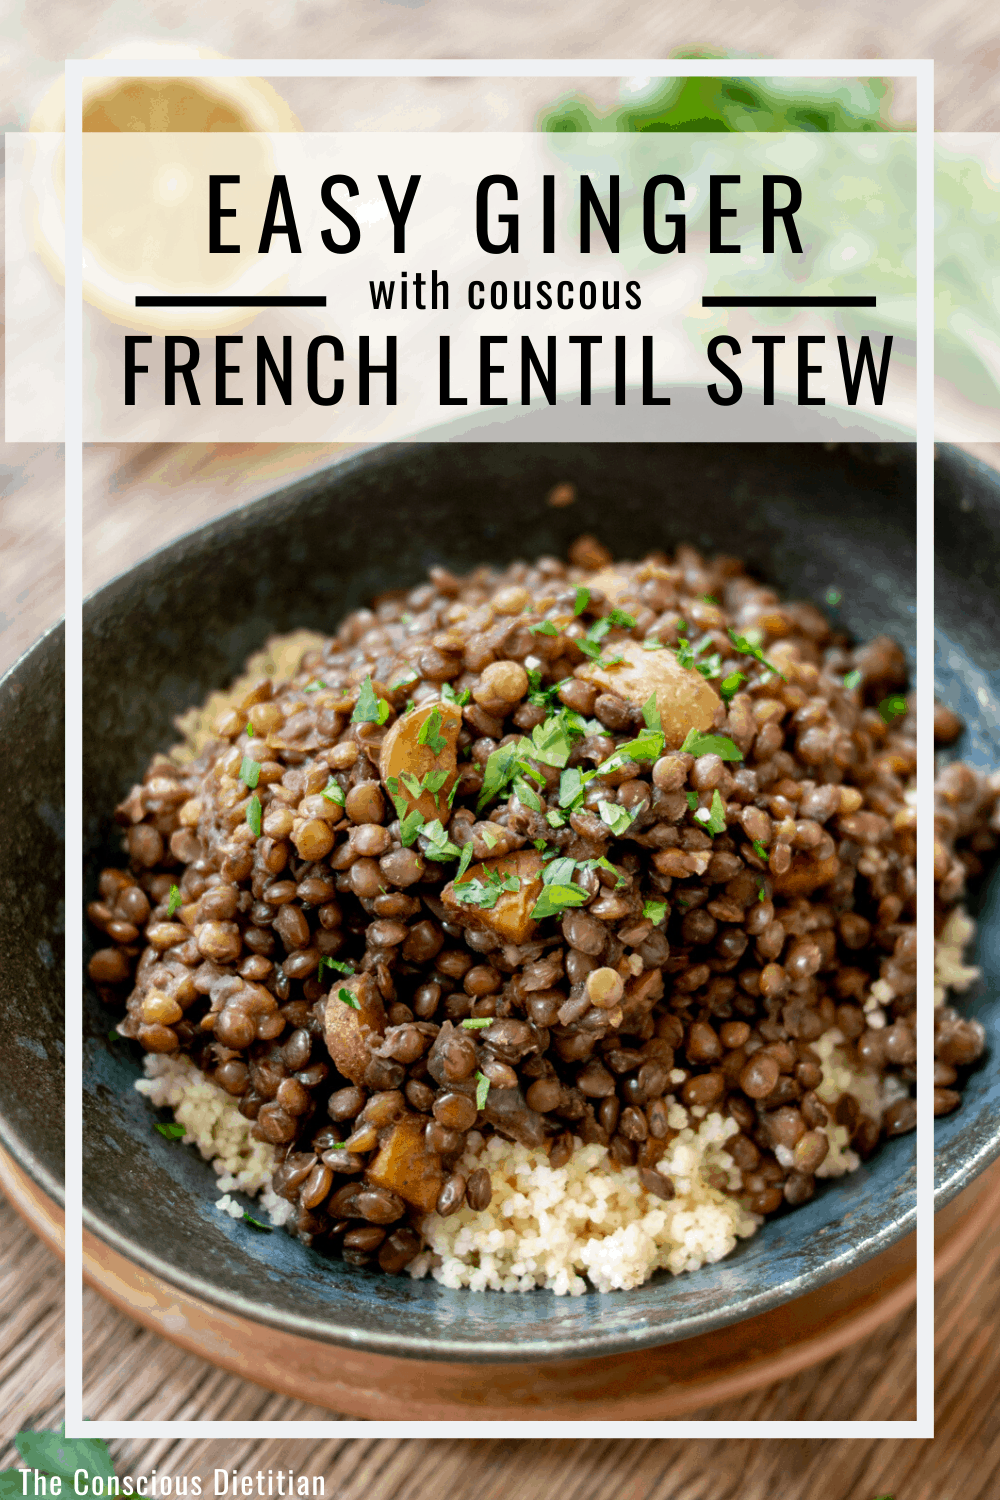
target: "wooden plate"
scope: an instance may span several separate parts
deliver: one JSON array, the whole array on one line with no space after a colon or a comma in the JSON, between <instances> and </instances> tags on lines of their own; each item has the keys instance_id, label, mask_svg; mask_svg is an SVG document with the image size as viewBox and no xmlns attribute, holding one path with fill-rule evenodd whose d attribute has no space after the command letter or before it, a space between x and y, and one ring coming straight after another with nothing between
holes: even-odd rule
<instances>
[{"instance_id":1,"label":"wooden plate","mask_svg":"<svg viewBox=\"0 0 1000 1500\"><path fill-rule=\"evenodd\" d=\"M911 1236L840 1279L768 1313L700 1337L626 1355L554 1363L475 1365L392 1359L288 1335L223 1312L160 1281L89 1234L84 1233L84 1278L124 1313L190 1352L256 1383L338 1413L377 1420L436 1421L637 1421L676 1418L791 1376L867 1336L915 1301L915 1237ZM943 1209L936 1218L936 1275L950 1271L977 1239L990 1216L1000 1208L1000 1162ZM1 1151L0 1186L17 1209L53 1252L63 1253L63 1212Z\"/></svg>"}]
</instances>

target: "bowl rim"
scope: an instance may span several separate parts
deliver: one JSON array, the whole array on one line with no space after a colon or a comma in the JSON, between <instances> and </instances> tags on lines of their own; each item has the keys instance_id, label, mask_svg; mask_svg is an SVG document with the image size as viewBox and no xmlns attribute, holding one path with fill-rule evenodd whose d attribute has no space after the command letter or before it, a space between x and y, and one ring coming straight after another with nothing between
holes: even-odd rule
<instances>
[{"instance_id":1,"label":"bowl rim","mask_svg":"<svg viewBox=\"0 0 1000 1500\"><path fill-rule=\"evenodd\" d=\"M323 1342L411 1358L502 1363L513 1358L551 1360L619 1353L693 1337L710 1329L756 1315L837 1278L853 1265L873 1257L912 1231L916 1224L916 1207L911 1188L908 1206L889 1224L853 1244L822 1266L743 1299L737 1320L712 1311L675 1316L666 1334L663 1328L646 1328L624 1337L592 1331L573 1334L570 1339L535 1340L506 1346L468 1338L440 1338L431 1344L414 1337L346 1327L320 1327L311 1319L263 1306L190 1273L177 1271L170 1263L107 1224L84 1203L83 1224L93 1235L157 1276L239 1316ZM341 474L382 467L416 445L406 441L367 445L336 457L320 468L236 506L172 538L89 592L83 601L84 630L87 610L94 608L106 594L150 568L161 565L170 551L197 544L278 500L291 502ZM934 1185L935 1213L1000 1155L1000 1131L943 1183ZM65 1202L64 1192L26 1146L15 1138L13 1155L58 1202ZM954 446L946 444L949 460L981 469L981 465ZM24 662L49 634L63 626L60 620L23 653L15 667ZM0 1115L0 1141L10 1136Z\"/></svg>"}]
</instances>

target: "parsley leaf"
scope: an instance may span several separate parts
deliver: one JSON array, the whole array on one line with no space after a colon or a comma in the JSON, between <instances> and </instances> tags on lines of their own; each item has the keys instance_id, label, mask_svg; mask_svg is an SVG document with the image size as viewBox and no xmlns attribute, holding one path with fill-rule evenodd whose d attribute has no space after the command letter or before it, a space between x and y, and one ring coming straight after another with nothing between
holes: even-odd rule
<instances>
[{"instance_id":1,"label":"parsley leaf","mask_svg":"<svg viewBox=\"0 0 1000 1500\"><path fill-rule=\"evenodd\" d=\"M406 847L412 846L424 824L424 818L421 812L415 808L405 814L405 803L404 806L404 815L400 817L400 836L402 844ZM401 809L397 805L397 813ZM399 799L401 803L404 799Z\"/></svg>"},{"instance_id":2,"label":"parsley leaf","mask_svg":"<svg viewBox=\"0 0 1000 1500\"><path fill-rule=\"evenodd\" d=\"M532 917L539 920L559 914L568 909L582 905L589 899L588 893L578 885L570 884L545 884L531 912Z\"/></svg>"},{"instance_id":3,"label":"parsley leaf","mask_svg":"<svg viewBox=\"0 0 1000 1500\"><path fill-rule=\"evenodd\" d=\"M442 683L441 693L442 699L462 708L471 702L471 691L468 689L464 689L461 694L457 694L449 682Z\"/></svg>"},{"instance_id":4,"label":"parsley leaf","mask_svg":"<svg viewBox=\"0 0 1000 1500\"><path fill-rule=\"evenodd\" d=\"M446 748L447 741L440 733L442 718L440 710L435 708L427 717L419 730L417 738L419 744L426 745L436 755Z\"/></svg>"},{"instance_id":5,"label":"parsley leaf","mask_svg":"<svg viewBox=\"0 0 1000 1500\"><path fill-rule=\"evenodd\" d=\"M184 1126L177 1123L157 1123L154 1128L167 1139L178 1140L184 1137L187 1132Z\"/></svg>"},{"instance_id":6,"label":"parsley leaf","mask_svg":"<svg viewBox=\"0 0 1000 1500\"><path fill-rule=\"evenodd\" d=\"M650 900L644 904L642 913L643 917L652 921L655 927L663 922L667 909L667 903Z\"/></svg>"},{"instance_id":7,"label":"parsley leaf","mask_svg":"<svg viewBox=\"0 0 1000 1500\"><path fill-rule=\"evenodd\" d=\"M583 804L586 784L596 775L596 771L583 771L578 767L568 767L561 774L558 799L560 807L575 810Z\"/></svg>"},{"instance_id":8,"label":"parsley leaf","mask_svg":"<svg viewBox=\"0 0 1000 1500\"><path fill-rule=\"evenodd\" d=\"M856 690L861 684L863 675L860 669L855 668L844 676L843 685L847 690Z\"/></svg>"},{"instance_id":9,"label":"parsley leaf","mask_svg":"<svg viewBox=\"0 0 1000 1500\"><path fill-rule=\"evenodd\" d=\"M351 716L351 723L366 722L384 724L391 710L386 700L376 697L370 675L364 679L359 691L357 700Z\"/></svg>"},{"instance_id":10,"label":"parsley leaf","mask_svg":"<svg viewBox=\"0 0 1000 1500\"><path fill-rule=\"evenodd\" d=\"M167 909L167 918L171 920L182 904L182 897L178 886L174 884L170 887L168 904Z\"/></svg>"},{"instance_id":11,"label":"parsley leaf","mask_svg":"<svg viewBox=\"0 0 1000 1500\"><path fill-rule=\"evenodd\" d=\"M761 840L755 839L752 845L754 851L760 859L767 861L768 857L768 850Z\"/></svg>"},{"instance_id":12,"label":"parsley leaf","mask_svg":"<svg viewBox=\"0 0 1000 1500\"><path fill-rule=\"evenodd\" d=\"M248 721L246 727L246 733L248 738L251 738L255 736L255 730L252 721Z\"/></svg>"},{"instance_id":13,"label":"parsley leaf","mask_svg":"<svg viewBox=\"0 0 1000 1500\"><path fill-rule=\"evenodd\" d=\"M642 643L642 649L647 651L660 650L665 649L664 643L653 637L648 637Z\"/></svg>"},{"instance_id":14,"label":"parsley leaf","mask_svg":"<svg viewBox=\"0 0 1000 1500\"><path fill-rule=\"evenodd\" d=\"M331 776L326 786L322 790L321 795L326 799L342 807L345 805L346 798L344 793L338 782Z\"/></svg>"},{"instance_id":15,"label":"parsley leaf","mask_svg":"<svg viewBox=\"0 0 1000 1500\"><path fill-rule=\"evenodd\" d=\"M725 703L729 704L741 685L746 679L745 675L739 670L727 676L720 685L720 695Z\"/></svg>"},{"instance_id":16,"label":"parsley leaf","mask_svg":"<svg viewBox=\"0 0 1000 1500\"><path fill-rule=\"evenodd\" d=\"M656 761L664 750L664 736L662 732L648 729L635 738L618 746L614 753L597 767L596 774L600 776L618 769L630 761Z\"/></svg>"},{"instance_id":17,"label":"parsley leaf","mask_svg":"<svg viewBox=\"0 0 1000 1500\"><path fill-rule=\"evenodd\" d=\"M786 682L788 680L763 654L761 647L752 643L747 637L741 635L729 628L728 634L738 652L752 657L763 665L768 670Z\"/></svg>"},{"instance_id":18,"label":"parsley leaf","mask_svg":"<svg viewBox=\"0 0 1000 1500\"><path fill-rule=\"evenodd\" d=\"M685 794L689 809L693 811L697 811L699 804L697 794L693 791L689 790Z\"/></svg>"},{"instance_id":19,"label":"parsley leaf","mask_svg":"<svg viewBox=\"0 0 1000 1500\"><path fill-rule=\"evenodd\" d=\"M906 714L909 709L905 695L895 694L887 697L878 705L878 710L886 725L891 724L893 720Z\"/></svg>"},{"instance_id":20,"label":"parsley leaf","mask_svg":"<svg viewBox=\"0 0 1000 1500\"><path fill-rule=\"evenodd\" d=\"M726 826L726 812L725 807L717 788L713 792L711 804L709 809L702 808L695 812L695 818L705 830L714 836L725 831Z\"/></svg>"},{"instance_id":21,"label":"parsley leaf","mask_svg":"<svg viewBox=\"0 0 1000 1500\"><path fill-rule=\"evenodd\" d=\"M635 814L619 804L601 800L598 805L598 809L601 819L612 831L617 836L622 836L628 829L634 820Z\"/></svg>"},{"instance_id":22,"label":"parsley leaf","mask_svg":"<svg viewBox=\"0 0 1000 1500\"><path fill-rule=\"evenodd\" d=\"M461 879L468 869L471 863L473 855L473 840L469 839L462 848L461 855L455 879L456 881Z\"/></svg>"},{"instance_id":23,"label":"parsley leaf","mask_svg":"<svg viewBox=\"0 0 1000 1500\"><path fill-rule=\"evenodd\" d=\"M420 674L414 669L409 669L399 678L394 682L390 684L390 688L393 692L407 687L420 680Z\"/></svg>"},{"instance_id":24,"label":"parsley leaf","mask_svg":"<svg viewBox=\"0 0 1000 1500\"><path fill-rule=\"evenodd\" d=\"M485 1108L489 1092L490 1086L489 1081L481 1071L477 1071L476 1075L476 1102L477 1110L481 1111Z\"/></svg>"},{"instance_id":25,"label":"parsley leaf","mask_svg":"<svg viewBox=\"0 0 1000 1500\"><path fill-rule=\"evenodd\" d=\"M462 904L474 905L487 910L494 909L501 895L505 893L516 893L520 888L520 882L518 877L511 873L502 874L494 869L486 872L485 880L478 879L461 881L456 877L452 887L455 898Z\"/></svg>"},{"instance_id":26,"label":"parsley leaf","mask_svg":"<svg viewBox=\"0 0 1000 1500\"><path fill-rule=\"evenodd\" d=\"M843 596L841 591L834 586L829 586L824 595L825 602L831 607L835 607L840 604Z\"/></svg>"},{"instance_id":27,"label":"parsley leaf","mask_svg":"<svg viewBox=\"0 0 1000 1500\"><path fill-rule=\"evenodd\" d=\"M303 692L310 694L315 693L326 688L326 684L322 680L314 679L303 687Z\"/></svg>"},{"instance_id":28,"label":"parsley leaf","mask_svg":"<svg viewBox=\"0 0 1000 1500\"><path fill-rule=\"evenodd\" d=\"M557 628L553 622L548 620L544 620L528 628L531 633L539 634L547 636L555 636L559 633Z\"/></svg>"},{"instance_id":29,"label":"parsley leaf","mask_svg":"<svg viewBox=\"0 0 1000 1500\"><path fill-rule=\"evenodd\" d=\"M248 803L246 813L246 822L255 838L260 838L262 821L262 807L259 795L254 791Z\"/></svg>"},{"instance_id":30,"label":"parsley leaf","mask_svg":"<svg viewBox=\"0 0 1000 1500\"><path fill-rule=\"evenodd\" d=\"M554 809L550 809L545 813L545 818L550 827L557 828L565 826L567 820L565 815L561 812Z\"/></svg>"},{"instance_id":31,"label":"parsley leaf","mask_svg":"<svg viewBox=\"0 0 1000 1500\"><path fill-rule=\"evenodd\" d=\"M574 607L574 615L579 616L584 612L590 602L591 596L591 591L586 585L580 585L576 587Z\"/></svg>"},{"instance_id":32,"label":"parsley leaf","mask_svg":"<svg viewBox=\"0 0 1000 1500\"><path fill-rule=\"evenodd\" d=\"M730 738L720 735L703 733L695 729L690 729L681 747L681 752L693 754L697 757L708 754L716 754L725 761L743 761L743 755Z\"/></svg>"},{"instance_id":33,"label":"parsley leaf","mask_svg":"<svg viewBox=\"0 0 1000 1500\"><path fill-rule=\"evenodd\" d=\"M258 1231L266 1232L268 1233L272 1232L272 1226L266 1224L250 1215L245 1210L242 1217L244 1222Z\"/></svg>"},{"instance_id":34,"label":"parsley leaf","mask_svg":"<svg viewBox=\"0 0 1000 1500\"><path fill-rule=\"evenodd\" d=\"M106 1441L95 1438L66 1438L64 1421L57 1430L19 1431L13 1441L25 1465L45 1475L60 1478L72 1493L78 1485L74 1475L80 1470L91 1479L98 1477L108 1480L114 1478L115 1471ZM24 1494L24 1469L9 1469L0 1473L0 1495L12 1500ZM84 1482L80 1492L93 1494L95 1490ZM105 1495L112 1486L104 1486Z\"/></svg>"},{"instance_id":35,"label":"parsley leaf","mask_svg":"<svg viewBox=\"0 0 1000 1500\"><path fill-rule=\"evenodd\" d=\"M354 1010L358 1010L359 1006L357 1000L351 992L344 987L340 987L336 992L331 991L331 994L335 993L337 999Z\"/></svg>"},{"instance_id":36,"label":"parsley leaf","mask_svg":"<svg viewBox=\"0 0 1000 1500\"><path fill-rule=\"evenodd\" d=\"M615 607L611 609L607 617L606 617L611 624L627 629L632 629L636 626L637 622L636 618L626 612Z\"/></svg>"},{"instance_id":37,"label":"parsley leaf","mask_svg":"<svg viewBox=\"0 0 1000 1500\"><path fill-rule=\"evenodd\" d=\"M523 777L516 777L513 786L514 793L522 805L536 812L542 812L542 804L536 792L531 788Z\"/></svg>"},{"instance_id":38,"label":"parsley leaf","mask_svg":"<svg viewBox=\"0 0 1000 1500\"><path fill-rule=\"evenodd\" d=\"M257 787L260 775L260 763L245 755L242 759L238 775L239 779L243 781L248 788L252 790Z\"/></svg>"},{"instance_id":39,"label":"parsley leaf","mask_svg":"<svg viewBox=\"0 0 1000 1500\"><path fill-rule=\"evenodd\" d=\"M650 731L662 734L662 723L655 690L644 705L642 710L644 722Z\"/></svg>"},{"instance_id":40,"label":"parsley leaf","mask_svg":"<svg viewBox=\"0 0 1000 1500\"><path fill-rule=\"evenodd\" d=\"M321 981L324 967L327 967L335 971L349 976L354 974L355 970L353 964L349 962L336 960L324 954L320 958L317 971L317 979Z\"/></svg>"},{"instance_id":41,"label":"parsley leaf","mask_svg":"<svg viewBox=\"0 0 1000 1500\"><path fill-rule=\"evenodd\" d=\"M487 761L484 773L483 783L476 809L481 810L488 803L498 796L509 784L516 772L520 756L520 742L513 741L492 752Z\"/></svg>"},{"instance_id":42,"label":"parsley leaf","mask_svg":"<svg viewBox=\"0 0 1000 1500\"><path fill-rule=\"evenodd\" d=\"M494 1017L480 1017L478 1018L466 1018L461 1021L461 1027L468 1030L481 1030L491 1025Z\"/></svg>"},{"instance_id":43,"label":"parsley leaf","mask_svg":"<svg viewBox=\"0 0 1000 1500\"><path fill-rule=\"evenodd\" d=\"M424 852L427 857L438 862L443 862L460 857L461 849L448 839L447 832L438 818L424 824L421 835L428 841Z\"/></svg>"}]
</instances>

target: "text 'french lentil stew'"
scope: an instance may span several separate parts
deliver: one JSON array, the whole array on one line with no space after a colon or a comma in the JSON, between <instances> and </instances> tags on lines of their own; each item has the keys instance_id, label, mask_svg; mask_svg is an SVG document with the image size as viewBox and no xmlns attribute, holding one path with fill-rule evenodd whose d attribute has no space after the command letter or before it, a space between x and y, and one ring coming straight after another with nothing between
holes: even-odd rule
<instances>
[{"instance_id":1,"label":"text 'french lentil stew'","mask_svg":"<svg viewBox=\"0 0 1000 1500\"><path fill-rule=\"evenodd\" d=\"M229 692L211 732L193 715L186 751L157 757L116 813L126 830L128 868L104 870L90 917L112 942L93 956L89 971L107 1002L126 1009L117 1031L148 1053L143 1090L178 1122L160 1129L196 1143L219 1173L220 1209L264 1228L231 1194L254 1192L270 1221L356 1265L435 1276L450 1286L567 1292L635 1286L662 1265L677 1273L720 1258L771 1214L809 1200L820 1177L842 1174L915 1122L915 743L904 653L886 637L856 648L810 603L784 603L732 558L706 559L689 547L626 564L587 536L568 555L458 576L436 567L425 584L348 615L335 636L274 643L289 662L263 660ZM962 893L950 865L997 800L958 789L959 809L942 844L940 927ZM959 1070L983 1051L982 1031L950 1009L942 1029L942 1108L958 1104Z\"/></svg>"}]
</instances>

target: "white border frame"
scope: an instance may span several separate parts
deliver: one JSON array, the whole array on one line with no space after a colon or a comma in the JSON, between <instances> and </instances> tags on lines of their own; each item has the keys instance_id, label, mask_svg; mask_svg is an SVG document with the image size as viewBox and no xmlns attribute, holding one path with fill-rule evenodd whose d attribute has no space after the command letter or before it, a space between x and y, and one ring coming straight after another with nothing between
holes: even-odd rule
<instances>
[{"instance_id":1,"label":"white border frame","mask_svg":"<svg viewBox=\"0 0 1000 1500\"><path fill-rule=\"evenodd\" d=\"M66 314L65 476L66 480L66 799L71 810L66 835L66 1360L66 1436L75 1437L181 1439L442 1437L613 1438L934 1438L933 1259L933 925L918 922L918 1005L917 1284L916 1420L895 1422L807 1421L517 1422L241 1421L83 1421L82 1290L82 992L73 956L83 951L82 850L82 427L82 79L95 76L294 77L430 78L435 77L686 77L693 76L914 78L916 82L917 400L917 663L919 776L917 886L921 911L930 911L932 898L933 740L933 240L933 60L623 59L252 60L114 59L66 61Z\"/></svg>"}]
</instances>

